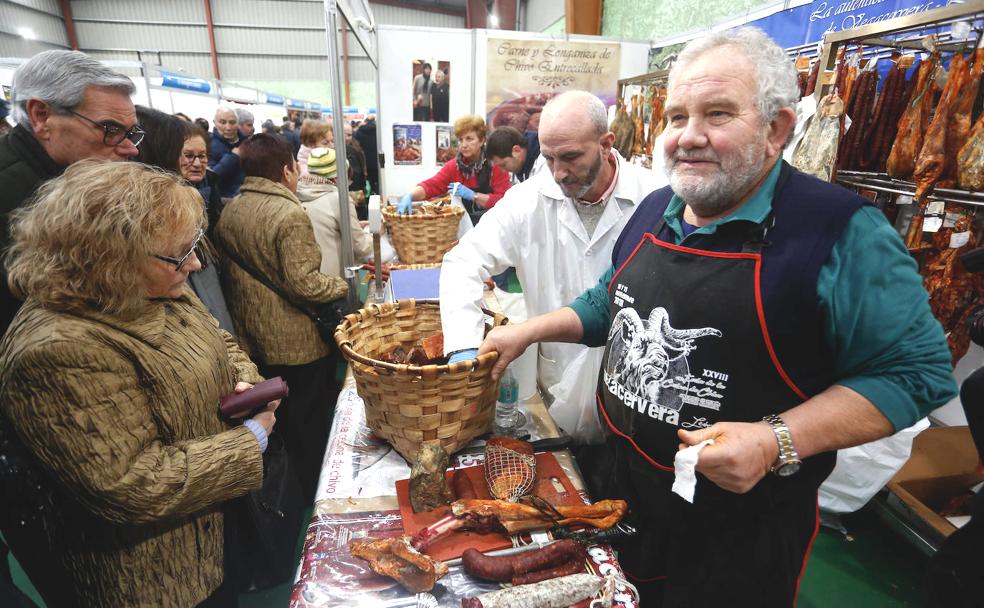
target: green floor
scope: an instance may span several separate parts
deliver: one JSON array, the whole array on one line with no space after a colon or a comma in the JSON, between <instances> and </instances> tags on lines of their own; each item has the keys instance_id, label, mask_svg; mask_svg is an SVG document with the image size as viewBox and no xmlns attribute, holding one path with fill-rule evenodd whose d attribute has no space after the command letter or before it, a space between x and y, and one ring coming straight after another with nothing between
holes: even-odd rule
<instances>
[{"instance_id":1,"label":"green floor","mask_svg":"<svg viewBox=\"0 0 984 608\"><path fill-rule=\"evenodd\" d=\"M927 605L923 583L928 559L887 527L868 507L842 519L851 539L838 532L823 527L815 542L801 586L798 608L841 608L922 607ZM241 608L271 608L287 606L290 594L290 583L261 592L240 595ZM14 579L41 607L40 599L17 564L13 561Z\"/></svg>"}]
</instances>

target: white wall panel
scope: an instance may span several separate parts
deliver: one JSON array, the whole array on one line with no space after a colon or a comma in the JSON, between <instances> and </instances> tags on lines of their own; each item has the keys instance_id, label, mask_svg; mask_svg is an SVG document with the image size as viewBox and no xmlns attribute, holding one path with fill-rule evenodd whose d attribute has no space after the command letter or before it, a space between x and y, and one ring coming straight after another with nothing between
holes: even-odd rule
<instances>
[{"instance_id":1,"label":"white wall panel","mask_svg":"<svg viewBox=\"0 0 984 608\"><path fill-rule=\"evenodd\" d=\"M289 0L213 0L212 5L213 22L217 25L226 25L247 24L277 26L292 25L324 26L323 4L319 2L305 2Z\"/></svg>"},{"instance_id":2,"label":"white wall panel","mask_svg":"<svg viewBox=\"0 0 984 608\"><path fill-rule=\"evenodd\" d=\"M298 57L294 56L261 56L219 55L220 74L223 80L244 80L248 81L261 80L322 80L327 81L329 72L328 64L324 56Z\"/></svg>"},{"instance_id":3,"label":"white wall panel","mask_svg":"<svg viewBox=\"0 0 984 608\"><path fill-rule=\"evenodd\" d=\"M57 0L8 0L9 2L32 8L39 11L43 11L56 16L61 17L61 11Z\"/></svg>"},{"instance_id":4,"label":"white wall panel","mask_svg":"<svg viewBox=\"0 0 984 608\"><path fill-rule=\"evenodd\" d=\"M75 0L70 3L74 19L97 19L131 21L152 21L205 23L204 4L203 0ZM220 4L225 0L213 0L213 5Z\"/></svg>"},{"instance_id":5,"label":"white wall panel","mask_svg":"<svg viewBox=\"0 0 984 608\"><path fill-rule=\"evenodd\" d=\"M63 20L59 17L35 11L15 3L5 1L0 3L0 32L12 35L18 35L19 28L28 28L33 31L38 41L57 45L68 46L67 37Z\"/></svg>"},{"instance_id":6,"label":"white wall panel","mask_svg":"<svg viewBox=\"0 0 984 608\"><path fill-rule=\"evenodd\" d=\"M97 22L78 22L76 28L79 44L82 49L122 49L176 51L193 51L210 52L206 26L157 25L129 24Z\"/></svg>"},{"instance_id":7,"label":"white wall panel","mask_svg":"<svg viewBox=\"0 0 984 608\"><path fill-rule=\"evenodd\" d=\"M327 46L325 30L262 30L238 28L218 27L215 30L216 46L220 54L296 55L300 56L315 55L325 55Z\"/></svg>"},{"instance_id":8,"label":"white wall panel","mask_svg":"<svg viewBox=\"0 0 984 608\"><path fill-rule=\"evenodd\" d=\"M0 56L5 57L28 58L36 54L47 50L58 49L64 49L67 47L54 45L40 41L25 40L19 36L7 34L0 31Z\"/></svg>"},{"instance_id":9,"label":"white wall panel","mask_svg":"<svg viewBox=\"0 0 984 608\"><path fill-rule=\"evenodd\" d=\"M549 26L553 25L557 20L565 16L566 12L565 4L565 0L526 0L526 19L525 30L535 32L541 32Z\"/></svg>"},{"instance_id":10,"label":"white wall panel","mask_svg":"<svg viewBox=\"0 0 984 608\"><path fill-rule=\"evenodd\" d=\"M465 24L464 16L457 16L386 5L371 3L371 9L377 24L431 27L464 28Z\"/></svg>"}]
</instances>

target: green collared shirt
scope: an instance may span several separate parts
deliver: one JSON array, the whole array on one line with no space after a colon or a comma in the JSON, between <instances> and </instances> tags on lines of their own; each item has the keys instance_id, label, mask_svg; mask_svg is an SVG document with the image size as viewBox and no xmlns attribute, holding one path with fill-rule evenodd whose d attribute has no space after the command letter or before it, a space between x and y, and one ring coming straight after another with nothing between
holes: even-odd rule
<instances>
[{"instance_id":1,"label":"green collared shirt","mask_svg":"<svg viewBox=\"0 0 984 608\"><path fill-rule=\"evenodd\" d=\"M931 312L918 268L896 231L877 208L865 205L852 216L819 274L816 288L826 342L833 354L837 384L851 388L872 402L892 423L897 431L910 425L957 395L957 388L953 378L949 352L942 328ZM674 243L684 245L696 234L713 234L723 224L735 221L762 222L770 212L781 163L777 162L758 191L732 214L697 229L685 238L682 227L683 201L674 194L663 216L674 237ZM570 306L578 315L584 330L582 343L592 346L604 345L610 323L608 288L616 270L612 266L595 286L577 298Z\"/></svg>"}]
</instances>

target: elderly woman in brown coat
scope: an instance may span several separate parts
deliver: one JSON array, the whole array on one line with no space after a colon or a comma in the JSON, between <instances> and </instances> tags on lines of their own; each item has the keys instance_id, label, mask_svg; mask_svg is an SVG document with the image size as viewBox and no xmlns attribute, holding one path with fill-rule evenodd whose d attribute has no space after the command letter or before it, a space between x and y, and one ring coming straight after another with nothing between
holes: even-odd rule
<instances>
[{"instance_id":1,"label":"elderly woman in brown coat","mask_svg":"<svg viewBox=\"0 0 984 608\"><path fill-rule=\"evenodd\" d=\"M338 391L336 380L337 352L321 338L317 326L304 310L346 296L348 284L340 277L320 272L322 258L311 222L296 195L300 170L286 141L268 134L256 134L241 145L241 161L246 177L239 194L224 210L215 230L215 240L224 263L224 289L236 332L266 377L282 376L291 388L279 411L281 435L286 430L286 450L309 503L314 497Z\"/></svg>"},{"instance_id":2,"label":"elderly woman in brown coat","mask_svg":"<svg viewBox=\"0 0 984 608\"><path fill-rule=\"evenodd\" d=\"M26 300L0 344L0 415L5 441L4 537L49 606L194 606L223 592L223 503L262 485L262 452L274 422L274 403L242 425L226 424L217 413L218 398L235 390L241 392L261 379L253 365L186 286L187 275L200 267L195 249L203 229L200 195L175 176L138 164L82 161L43 187L36 202L18 213L12 225L13 244L6 262L11 289Z\"/></svg>"}]
</instances>

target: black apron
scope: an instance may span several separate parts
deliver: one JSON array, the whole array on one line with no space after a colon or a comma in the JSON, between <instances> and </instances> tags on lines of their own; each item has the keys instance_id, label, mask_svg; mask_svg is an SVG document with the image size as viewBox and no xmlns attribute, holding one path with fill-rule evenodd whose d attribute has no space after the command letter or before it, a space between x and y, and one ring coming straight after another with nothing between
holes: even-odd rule
<instances>
[{"instance_id":1,"label":"black apron","mask_svg":"<svg viewBox=\"0 0 984 608\"><path fill-rule=\"evenodd\" d=\"M612 323L600 374L599 401L602 424L610 433L608 444L614 457L604 498L626 498L641 536L620 549L620 563L636 582L662 581L656 597L644 594L645 606L733 605L738 606L792 606L799 576L817 527L816 484L795 475L784 480L769 474L744 496L723 490L699 474L694 505L672 493L674 456L680 444L677 429L694 430L722 421L756 422L769 413L779 413L808 399L787 376L772 348L765 322L760 285L763 246L768 246L766 224L752 226L740 252L729 253L699 250L667 243L655 238L663 229L662 219L652 234L646 234L609 284Z\"/></svg>"}]
</instances>

